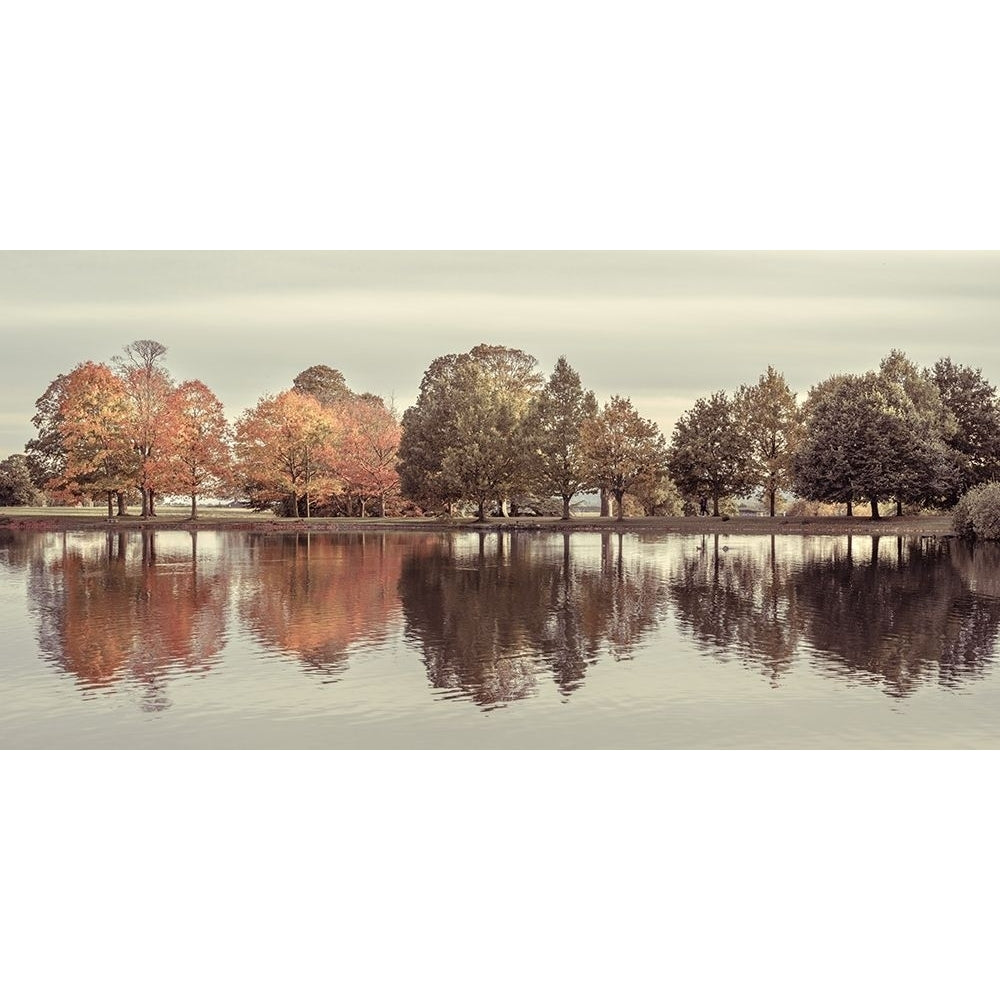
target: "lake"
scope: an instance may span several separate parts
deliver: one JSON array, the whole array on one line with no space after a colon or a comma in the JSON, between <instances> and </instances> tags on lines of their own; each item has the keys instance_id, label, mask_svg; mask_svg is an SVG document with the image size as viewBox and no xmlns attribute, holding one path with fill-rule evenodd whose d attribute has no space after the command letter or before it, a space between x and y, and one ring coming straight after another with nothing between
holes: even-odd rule
<instances>
[{"instance_id":1,"label":"lake","mask_svg":"<svg viewBox=\"0 0 1000 1000\"><path fill-rule=\"evenodd\" d=\"M996 670L1000 607L1000 549L935 538L666 535L608 532L374 532L311 535L131 530L111 532L0 533L0 743L3 747L690 748L1000 747L1000 671Z\"/></svg>"}]
</instances>

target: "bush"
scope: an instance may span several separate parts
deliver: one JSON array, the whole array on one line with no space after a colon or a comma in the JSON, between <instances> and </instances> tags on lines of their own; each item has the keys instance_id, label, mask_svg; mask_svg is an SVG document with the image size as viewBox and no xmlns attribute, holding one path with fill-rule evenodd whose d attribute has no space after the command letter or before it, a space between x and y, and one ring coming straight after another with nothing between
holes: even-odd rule
<instances>
[{"instance_id":1,"label":"bush","mask_svg":"<svg viewBox=\"0 0 1000 1000\"><path fill-rule=\"evenodd\" d=\"M1000 540L1000 483L990 482L973 488L961 497L953 512L953 528L958 535L983 540Z\"/></svg>"},{"instance_id":2,"label":"bush","mask_svg":"<svg viewBox=\"0 0 1000 1000\"><path fill-rule=\"evenodd\" d=\"M40 506L44 504L44 496L33 484L27 462L23 455L14 454L0 462L0 506Z\"/></svg>"},{"instance_id":3,"label":"bush","mask_svg":"<svg viewBox=\"0 0 1000 1000\"><path fill-rule=\"evenodd\" d=\"M974 533L971 511L974 495L978 491L978 487L970 490L962 495L952 511L952 528L959 537L972 538Z\"/></svg>"}]
</instances>

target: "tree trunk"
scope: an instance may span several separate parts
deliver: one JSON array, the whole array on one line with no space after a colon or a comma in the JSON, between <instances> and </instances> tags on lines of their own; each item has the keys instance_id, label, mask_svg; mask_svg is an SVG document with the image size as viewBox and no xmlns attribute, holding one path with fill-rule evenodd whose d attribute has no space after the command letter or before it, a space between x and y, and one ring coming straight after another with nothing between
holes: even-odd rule
<instances>
[{"instance_id":1,"label":"tree trunk","mask_svg":"<svg viewBox=\"0 0 1000 1000\"><path fill-rule=\"evenodd\" d=\"M896 517L903 517L903 504L901 500L897 498L896 505Z\"/></svg>"},{"instance_id":2,"label":"tree trunk","mask_svg":"<svg viewBox=\"0 0 1000 1000\"><path fill-rule=\"evenodd\" d=\"M769 493L769 514L771 518L776 517L776 490L771 490Z\"/></svg>"},{"instance_id":3,"label":"tree trunk","mask_svg":"<svg viewBox=\"0 0 1000 1000\"><path fill-rule=\"evenodd\" d=\"M603 486L600 490L600 517L610 517L610 505L608 492Z\"/></svg>"},{"instance_id":4,"label":"tree trunk","mask_svg":"<svg viewBox=\"0 0 1000 1000\"><path fill-rule=\"evenodd\" d=\"M113 492L109 490L107 494L108 516L109 520L113 518L113 508L112 504Z\"/></svg>"},{"instance_id":5,"label":"tree trunk","mask_svg":"<svg viewBox=\"0 0 1000 1000\"><path fill-rule=\"evenodd\" d=\"M562 520L571 520L570 503L571 497L567 496L563 496L563 505Z\"/></svg>"},{"instance_id":6,"label":"tree trunk","mask_svg":"<svg viewBox=\"0 0 1000 1000\"><path fill-rule=\"evenodd\" d=\"M125 501L125 495L123 491L119 491L116 493L117 509L118 516L123 516L127 513Z\"/></svg>"},{"instance_id":7,"label":"tree trunk","mask_svg":"<svg viewBox=\"0 0 1000 1000\"><path fill-rule=\"evenodd\" d=\"M367 497L363 497L360 501L360 516L362 519L366 517L366 513Z\"/></svg>"},{"instance_id":8,"label":"tree trunk","mask_svg":"<svg viewBox=\"0 0 1000 1000\"><path fill-rule=\"evenodd\" d=\"M846 517L853 517L853 500L849 497L846 502L847 506Z\"/></svg>"},{"instance_id":9,"label":"tree trunk","mask_svg":"<svg viewBox=\"0 0 1000 1000\"><path fill-rule=\"evenodd\" d=\"M486 521L485 506L486 501L485 498L480 498L478 505L478 510L477 519L480 523L484 523Z\"/></svg>"},{"instance_id":10,"label":"tree trunk","mask_svg":"<svg viewBox=\"0 0 1000 1000\"><path fill-rule=\"evenodd\" d=\"M150 487L148 490L148 517L155 517L156 515L154 507L154 490Z\"/></svg>"},{"instance_id":11,"label":"tree trunk","mask_svg":"<svg viewBox=\"0 0 1000 1000\"><path fill-rule=\"evenodd\" d=\"M880 520L881 516L878 507L878 500L877 495L873 494L870 499L871 507L871 520Z\"/></svg>"},{"instance_id":12,"label":"tree trunk","mask_svg":"<svg viewBox=\"0 0 1000 1000\"><path fill-rule=\"evenodd\" d=\"M197 518L196 494L192 492L191 497L191 518L192 520Z\"/></svg>"},{"instance_id":13,"label":"tree trunk","mask_svg":"<svg viewBox=\"0 0 1000 1000\"><path fill-rule=\"evenodd\" d=\"M719 498L717 494L713 494L713 517L720 517L719 504Z\"/></svg>"},{"instance_id":14,"label":"tree trunk","mask_svg":"<svg viewBox=\"0 0 1000 1000\"><path fill-rule=\"evenodd\" d=\"M624 495L624 491L616 490L614 492L614 496L617 507L617 521L624 521L624 505L623 501Z\"/></svg>"}]
</instances>

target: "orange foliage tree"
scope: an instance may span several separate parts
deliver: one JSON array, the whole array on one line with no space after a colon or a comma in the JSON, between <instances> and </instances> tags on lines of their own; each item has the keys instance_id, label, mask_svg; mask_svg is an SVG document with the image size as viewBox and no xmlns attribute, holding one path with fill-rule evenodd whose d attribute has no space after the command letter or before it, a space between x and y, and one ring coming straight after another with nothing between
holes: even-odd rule
<instances>
[{"instance_id":1,"label":"orange foliage tree","mask_svg":"<svg viewBox=\"0 0 1000 1000\"><path fill-rule=\"evenodd\" d=\"M385 517L387 501L401 497L399 475L396 469L401 431L401 426L394 412L378 397L358 396L338 407L342 429L336 461L337 468L349 494L360 498L360 516L365 517L368 500L375 500L378 504L379 516ZM350 514L350 498L346 505Z\"/></svg>"},{"instance_id":2,"label":"orange foliage tree","mask_svg":"<svg viewBox=\"0 0 1000 1000\"><path fill-rule=\"evenodd\" d=\"M213 392L200 380L185 381L172 391L167 400L159 433L170 446L159 449L150 460L148 474L161 490L191 497L191 519L197 518L197 499L199 495L217 495L232 483L231 435L222 405Z\"/></svg>"},{"instance_id":3,"label":"orange foliage tree","mask_svg":"<svg viewBox=\"0 0 1000 1000\"><path fill-rule=\"evenodd\" d=\"M113 515L112 504L113 495L128 490L136 475L136 458L129 431L130 407L126 388L122 380L106 366L88 361L77 366L63 381L57 421L65 459L62 473L49 481L46 487L54 494L68 499L107 494L108 517Z\"/></svg>"},{"instance_id":4,"label":"orange foliage tree","mask_svg":"<svg viewBox=\"0 0 1000 1000\"><path fill-rule=\"evenodd\" d=\"M165 419L168 403L173 387L169 374L158 361L168 350L156 340L137 340L125 347L123 355L112 359L121 378L130 404L127 427L137 458L137 484L142 494L142 516L154 516L154 496L159 486L155 478L157 472L163 470L159 458L169 439L166 434Z\"/></svg>"},{"instance_id":5,"label":"orange foliage tree","mask_svg":"<svg viewBox=\"0 0 1000 1000\"><path fill-rule=\"evenodd\" d=\"M290 390L274 396L264 396L236 422L235 437L236 472L239 480L257 508L272 507L289 516L312 516L313 504L330 499L337 485L333 470L334 444L338 429L335 417L312 396Z\"/></svg>"}]
</instances>

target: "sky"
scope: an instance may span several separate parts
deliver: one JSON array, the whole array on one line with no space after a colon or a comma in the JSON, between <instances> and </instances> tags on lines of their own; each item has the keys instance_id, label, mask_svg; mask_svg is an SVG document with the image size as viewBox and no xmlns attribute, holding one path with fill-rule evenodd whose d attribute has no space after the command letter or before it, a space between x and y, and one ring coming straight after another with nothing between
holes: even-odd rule
<instances>
[{"instance_id":1,"label":"sky","mask_svg":"<svg viewBox=\"0 0 1000 1000\"><path fill-rule=\"evenodd\" d=\"M107 361L133 339L155 339L169 348L165 360L175 380L200 379L217 393L232 420L264 394L286 390L297 373L319 363L341 370L351 388L392 398L401 412L415 400L422 374L434 357L490 342L533 353L546 374L562 354L603 401L615 394L626 395L669 436L675 420L700 396L754 382L769 364L782 371L801 399L811 386L834 372L867 371L895 347L923 366L943 356L979 368L994 385L1000 380L1000 252L518 252L183 251L29 252L0 251L0 456L20 451L32 433L34 402L54 377L87 360Z\"/></svg>"}]
</instances>

